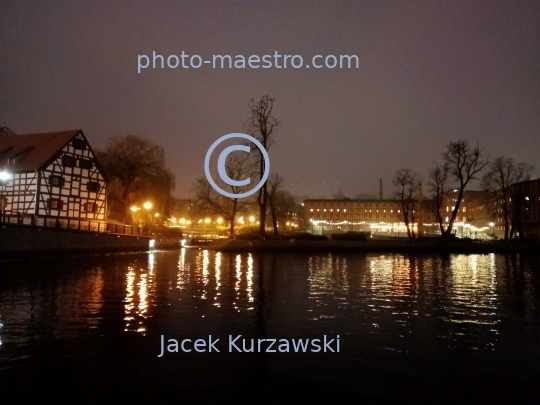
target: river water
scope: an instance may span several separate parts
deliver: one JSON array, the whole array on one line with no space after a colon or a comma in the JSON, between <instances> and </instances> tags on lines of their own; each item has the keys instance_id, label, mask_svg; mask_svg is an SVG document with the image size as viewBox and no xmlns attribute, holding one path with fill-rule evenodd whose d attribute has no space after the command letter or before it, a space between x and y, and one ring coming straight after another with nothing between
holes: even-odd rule
<instances>
[{"instance_id":1,"label":"river water","mask_svg":"<svg viewBox=\"0 0 540 405\"><path fill-rule=\"evenodd\" d=\"M195 249L135 254L88 255L0 261L0 397L23 400L53 398L79 403L115 402L134 403L252 401L260 403L291 403L313 398L345 403L540 403L540 257L519 255L324 254L300 255L224 254ZM263 341L261 353L229 352L229 336L245 339L281 339L288 342L310 339L336 339L325 351L294 352L292 342L288 352L267 352ZM195 352L192 342L198 338L208 341L210 334L220 352ZM167 352L171 339L186 343L191 352ZM166 343L165 354L161 355L163 338Z\"/></svg>"}]
</instances>

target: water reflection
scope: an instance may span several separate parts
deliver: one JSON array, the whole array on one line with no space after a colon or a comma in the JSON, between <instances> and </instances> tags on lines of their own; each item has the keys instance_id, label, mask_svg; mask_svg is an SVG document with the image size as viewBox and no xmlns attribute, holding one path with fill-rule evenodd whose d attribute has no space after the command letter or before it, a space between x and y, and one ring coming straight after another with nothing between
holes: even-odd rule
<instances>
[{"instance_id":1,"label":"water reflection","mask_svg":"<svg viewBox=\"0 0 540 405\"><path fill-rule=\"evenodd\" d=\"M18 263L11 271L0 272L0 351L10 344L26 346L37 333L61 339L90 329L107 328L111 318L123 323L120 330L145 334L162 332L151 325L170 328L196 328L201 319L208 319L211 324L240 322L250 333L279 335L288 333L309 334L336 331L385 350L409 352L428 347L461 348L492 351L504 347L505 336L523 335L523 339L539 338L540 301L537 257L490 255L408 255L392 254L276 256L243 254L232 255L203 250L182 249L178 252L159 252L123 258L105 257L74 272L75 264L50 262L51 271L45 276L30 265L22 274ZM150 318L156 318L159 322L150 323Z\"/></svg>"},{"instance_id":2,"label":"water reflection","mask_svg":"<svg viewBox=\"0 0 540 405\"><path fill-rule=\"evenodd\" d=\"M150 315L150 305L155 299L156 290L155 273L155 257L154 253L148 253L147 267L138 267L137 263L127 266L124 308L125 331L134 331L145 335L147 331L146 320Z\"/></svg>"}]
</instances>

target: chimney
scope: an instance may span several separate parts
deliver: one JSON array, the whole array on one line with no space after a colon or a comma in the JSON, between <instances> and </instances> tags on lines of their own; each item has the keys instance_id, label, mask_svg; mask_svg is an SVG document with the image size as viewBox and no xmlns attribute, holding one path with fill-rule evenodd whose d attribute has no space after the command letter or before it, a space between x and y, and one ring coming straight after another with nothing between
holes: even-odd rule
<instances>
[{"instance_id":1,"label":"chimney","mask_svg":"<svg viewBox=\"0 0 540 405\"><path fill-rule=\"evenodd\" d=\"M379 197L380 200L384 199L383 198L383 183L381 178L380 180Z\"/></svg>"}]
</instances>

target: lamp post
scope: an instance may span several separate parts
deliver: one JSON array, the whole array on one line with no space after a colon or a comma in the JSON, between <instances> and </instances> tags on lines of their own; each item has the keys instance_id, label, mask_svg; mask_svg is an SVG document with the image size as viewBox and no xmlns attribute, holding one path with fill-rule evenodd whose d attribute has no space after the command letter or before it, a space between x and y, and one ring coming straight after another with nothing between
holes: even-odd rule
<instances>
[{"instance_id":1,"label":"lamp post","mask_svg":"<svg viewBox=\"0 0 540 405\"><path fill-rule=\"evenodd\" d=\"M135 216L137 211L141 209L136 206L132 206L131 208L130 206L130 210L131 210L133 214L132 225L136 222L135 220Z\"/></svg>"},{"instance_id":2,"label":"lamp post","mask_svg":"<svg viewBox=\"0 0 540 405\"><path fill-rule=\"evenodd\" d=\"M148 209L149 211L152 207L152 203L148 202L145 202L143 205L143 206L145 209L145 224L147 228L148 226Z\"/></svg>"},{"instance_id":3,"label":"lamp post","mask_svg":"<svg viewBox=\"0 0 540 405\"><path fill-rule=\"evenodd\" d=\"M494 235L494 224L495 223L491 222L489 224L491 228L491 233L493 237Z\"/></svg>"}]
</instances>

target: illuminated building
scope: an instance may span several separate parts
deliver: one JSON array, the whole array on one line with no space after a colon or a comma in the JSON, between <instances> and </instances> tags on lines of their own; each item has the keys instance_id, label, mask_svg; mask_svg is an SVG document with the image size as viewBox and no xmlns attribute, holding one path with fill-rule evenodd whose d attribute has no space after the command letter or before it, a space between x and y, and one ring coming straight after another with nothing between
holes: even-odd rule
<instances>
[{"instance_id":1,"label":"illuminated building","mask_svg":"<svg viewBox=\"0 0 540 405\"><path fill-rule=\"evenodd\" d=\"M23 135L13 135L0 137L0 210L6 215L23 215L48 216L63 218L104 221L106 217L106 181L93 151L81 129L69 131Z\"/></svg>"}]
</instances>

